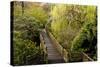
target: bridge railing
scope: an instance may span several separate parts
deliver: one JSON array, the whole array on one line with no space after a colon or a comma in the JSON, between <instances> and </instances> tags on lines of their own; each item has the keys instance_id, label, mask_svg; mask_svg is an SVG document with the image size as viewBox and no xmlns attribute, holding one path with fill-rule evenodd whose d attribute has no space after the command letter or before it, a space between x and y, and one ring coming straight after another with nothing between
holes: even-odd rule
<instances>
[{"instance_id":1,"label":"bridge railing","mask_svg":"<svg viewBox=\"0 0 100 67\"><path fill-rule=\"evenodd\" d=\"M69 52L69 60L70 58L69 62L78 62L85 61L83 62L88 61L95 61L93 59L89 57L86 53L82 52L71 52L73 51Z\"/></svg>"},{"instance_id":2,"label":"bridge railing","mask_svg":"<svg viewBox=\"0 0 100 67\"><path fill-rule=\"evenodd\" d=\"M52 42L54 44L55 47L61 55L63 58L65 62L69 62L70 61L70 59L75 58L73 60L76 59L76 61L95 61L92 59L85 53L84 52L70 52L70 53L59 44L58 41L54 37L48 30L46 30ZM76 57L71 57L71 56L77 55ZM71 55L74 54L74 55ZM73 53L71 54L71 53ZM78 60L79 59L79 60Z\"/></svg>"},{"instance_id":3,"label":"bridge railing","mask_svg":"<svg viewBox=\"0 0 100 67\"><path fill-rule=\"evenodd\" d=\"M44 56L44 60L47 64L48 63L47 56L48 55L47 52L47 47L46 47L44 39L41 33L40 34L40 48L42 51L41 52Z\"/></svg>"},{"instance_id":4,"label":"bridge railing","mask_svg":"<svg viewBox=\"0 0 100 67\"><path fill-rule=\"evenodd\" d=\"M89 57L86 53L82 52L83 60L84 61L95 61L93 59Z\"/></svg>"}]
</instances>

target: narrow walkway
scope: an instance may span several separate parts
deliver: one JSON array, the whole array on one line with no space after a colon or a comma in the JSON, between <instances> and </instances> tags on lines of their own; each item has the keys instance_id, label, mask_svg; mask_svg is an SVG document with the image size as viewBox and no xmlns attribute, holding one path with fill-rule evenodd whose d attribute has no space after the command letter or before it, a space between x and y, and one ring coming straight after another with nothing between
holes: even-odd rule
<instances>
[{"instance_id":1,"label":"narrow walkway","mask_svg":"<svg viewBox=\"0 0 100 67\"><path fill-rule=\"evenodd\" d=\"M60 54L59 53L53 45L50 39L45 30L43 30L42 33L41 33L44 39L46 47L47 47L48 57L49 64L50 63L64 63L64 61Z\"/></svg>"}]
</instances>

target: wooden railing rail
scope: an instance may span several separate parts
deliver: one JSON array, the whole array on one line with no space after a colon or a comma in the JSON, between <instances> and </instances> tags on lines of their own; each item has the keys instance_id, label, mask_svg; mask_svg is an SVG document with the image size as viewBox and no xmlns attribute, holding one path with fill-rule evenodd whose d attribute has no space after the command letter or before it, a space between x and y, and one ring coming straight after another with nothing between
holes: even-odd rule
<instances>
[{"instance_id":1,"label":"wooden railing rail","mask_svg":"<svg viewBox=\"0 0 100 67\"><path fill-rule=\"evenodd\" d=\"M93 59L89 57L86 53L82 52L83 57L83 61L95 61Z\"/></svg>"}]
</instances>

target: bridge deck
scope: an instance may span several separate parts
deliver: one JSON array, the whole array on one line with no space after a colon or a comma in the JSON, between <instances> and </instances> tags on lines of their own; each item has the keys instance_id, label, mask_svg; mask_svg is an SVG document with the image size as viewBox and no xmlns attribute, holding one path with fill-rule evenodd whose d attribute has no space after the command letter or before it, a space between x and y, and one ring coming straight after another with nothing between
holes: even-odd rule
<instances>
[{"instance_id":1,"label":"bridge deck","mask_svg":"<svg viewBox=\"0 0 100 67\"><path fill-rule=\"evenodd\" d=\"M48 57L49 63L63 63L64 61L62 57L53 45L50 39L45 30L42 30L42 33L41 33L44 39L45 44L47 48Z\"/></svg>"}]
</instances>

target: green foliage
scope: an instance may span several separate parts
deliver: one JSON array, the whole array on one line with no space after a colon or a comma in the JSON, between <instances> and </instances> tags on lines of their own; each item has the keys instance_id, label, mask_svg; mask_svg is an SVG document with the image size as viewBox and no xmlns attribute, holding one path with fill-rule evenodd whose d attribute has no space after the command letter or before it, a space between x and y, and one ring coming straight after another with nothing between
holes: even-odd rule
<instances>
[{"instance_id":1,"label":"green foliage","mask_svg":"<svg viewBox=\"0 0 100 67\"><path fill-rule=\"evenodd\" d=\"M61 44L64 39L64 38L62 38L63 31L66 29L66 26L68 26L68 24L65 16L64 16L65 15L65 10L66 10L65 8L66 8L65 5L58 5L53 7L53 10L51 12L52 17L54 20L53 19L51 24L51 29L53 34L54 34L54 35ZM61 38L62 40L60 40ZM63 9L61 10L61 9ZM62 8L63 7L63 8ZM58 36L59 36L59 37Z\"/></svg>"},{"instance_id":2,"label":"green foliage","mask_svg":"<svg viewBox=\"0 0 100 67\"><path fill-rule=\"evenodd\" d=\"M51 17L53 18L51 24L51 29L50 29L52 33L60 44L69 51L73 50L74 51L82 51L90 54L94 56L91 56L92 58L95 57L96 59L97 41L97 22L96 18L97 20L96 13L97 15L96 11L96 7L94 6L87 6L71 5L60 4L58 5L54 5L51 10Z\"/></svg>"},{"instance_id":3,"label":"green foliage","mask_svg":"<svg viewBox=\"0 0 100 67\"><path fill-rule=\"evenodd\" d=\"M35 3L27 2L23 2L24 4L24 13L22 13L22 6L21 2L14 2L14 9L13 7L14 11L14 18L18 18L23 15L23 18L25 16L28 20L29 18L30 17L36 20L37 22L41 27L41 28L45 28L44 27L46 23L48 18L48 14L46 10L45 11L44 7L40 6L40 3L36 3L35 5ZM32 20L32 19L31 18L31 20ZM23 19L23 21L24 21L24 20Z\"/></svg>"},{"instance_id":4,"label":"green foliage","mask_svg":"<svg viewBox=\"0 0 100 67\"><path fill-rule=\"evenodd\" d=\"M45 12L42 7L39 6L35 7L37 5L30 5L32 6L28 5L31 3L28 3L24 2L24 6L25 6L23 9L24 9L24 13L22 15L22 8L21 2L14 2L14 13L13 18L14 16L13 22L14 20L13 27L14 27L13 34L13 55L14 53L13 57L14 65L19 65L34 64L38 64L45 63L44 60L43 54L41 52L43 51L39 48L40 42L39 34L40 28L44 28L43 27L46 22L47 14L45 14Z\"/></svg>"},{"instance_id":5,"label":"green foliage","mask_svg":"<svg viewBox=\"0 0 100 67\"><path fill-rule=\"evenodd\" d=\"M43 9L44 8L33 6L31 7L30 8L30 12L29 9L27 10L28 12L27 11L28 15L29 15L33 16L42 23L45 24L47 20L48 16L46 13Z\"/></svg>"},{"instance_id":6,"label":"green foliage","mask_svg":"<svg viewBox=\"0 0 100 67\"><path fill-rule=\"evenodd\" d=\"M19 31L20 31L22 32L22 36L20 36L24 39L28 39L33 41L37 41L33 38L35 38L39 39L39 29L38 20L37 22L34 18L30 17L27 19L26 18L28 17L19 17L21 18L16 18L16 20L14 22L14 30Z\"/></svg>"},{"instance_id":7,"label":"green foliage","mask_svg":"<svg viewBox=\"0 0 100 67\"><path fill-rule=\"evenodd\" d=\"M13 42L14 41L13 43L14 45L13 49L14 53L14 65L19 65L32 64L40 63L41 58L42 54L41 55L39 47L34 46L36 45L36 44L30 40L19 38L23 35L19 34L22 32L15 32L17 33L13 33L15 34L14 38ZM37 63L37 61L38 61L38 62Z\"/></svg>"},{"instance_id":8,"label":"green foliage","mask_svg":"<svg viewBox=\"0 0 100 67\"><path fill-rule=\"evenodd\" d=\"M77 51L81 52L82 51L86 53L91 53L93 59L95 60L97 59L93 58L95 56L96 57L97 52L96 54L97 50L97 34L96 23L94 22L90 23L85 24L85 25L80 32L74 39L72 43L72 49L71 47L72 51Z\"/></svg>"},{"instance_id":9,"label":"green foliage","mask_svg":"<svg viewBox=\"0 0 100 67\"><path fill-rule=\"evenodd\" d=\"M85 25L80 32L73 41L73 43L72 41L73 46L76 46L72 49L77 49L78 47L78 50L81 45L84 45L85 47L82 48L86 48L87 47L88 48L90 43L95 42L94 40L93 42L94 38L96 39L97 35L96 31L97 33L96 25L92 23L88 23L86 24ZM88 44L83 44L86 40L87 42L86 43ZM96 45L95 43L94 45ZM76 44L77 45L75 45L75 44ZM91 43L91 45L92 45L92 44ZM87 46L85 46L85 45L86 45ZM77 48L75 48L75 47L76 47Z\"/></svg>"},{"instance_id":10,"label":"green foliage","mask_svg":"<svg viewBox=\"0 0 100 67\"><path fill-rule=\"evenodd\" d=\"M61 4L59 5L55 5L51 12L52 17L53 19L51 25L51 29L54 35L61 45L65 48L70 49L71 45L70 46L71 42L77 34L82 26L83 26L83 23L85 23L85 17L86 13L85 8L87 7L83 6L81 6L75 5L77 6L73 5L65 5Z\"/></svg>"},{"instance_id":11,"label":"green foliage","mask_svg":"<svg viewBox=\"0 0 100 67\"><path fill-rule=\"evenodd\" d=\"M40 53L41 49L40 51L39 46L40 42L39 37L39 27L37 23L34 19L30 17L29 19L25 19L28 17L19 17L21 18L17 18L16 17L17 21L14 21L14 27L13 38L14 36L13 40L14 38L13 42L14 48L13 46L14 52L14 57L13 55L14 59L14 65L21 65L30 64L34 64L41 63L41 60L43 63L43 54Z\"/></svg>"},{"instance_id":12,"label":"green foliage","mask_svg":"<svg viewBox=\"0 0 100 67\"><path fill-rule=\"evenodd\" d=\"M14 52L14 65L18 65L29 64L35 64L40 63L41 58L42 54L41 55L40 50L38 46L36 45L39 45L39 29L38 31L39 27L38 24L32 20L31 20L20 18L21 19L16 19L18 20L14 22L14 30L13 35L14 39L13 42L14 48L13 46ZM22 21L23 20L25 21Z\"/></svg>"}]
</instances>

